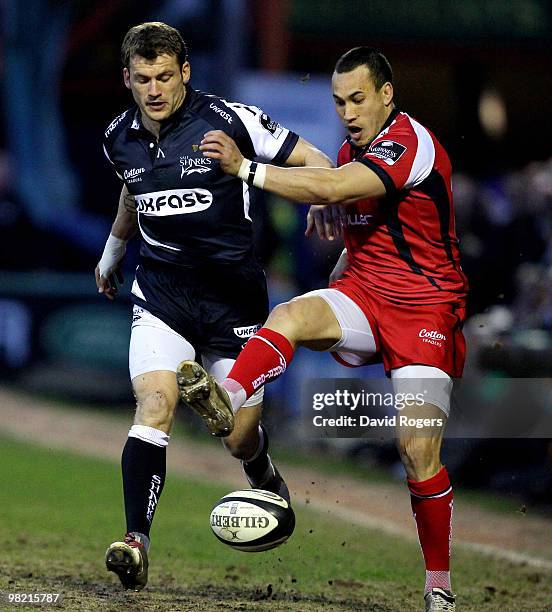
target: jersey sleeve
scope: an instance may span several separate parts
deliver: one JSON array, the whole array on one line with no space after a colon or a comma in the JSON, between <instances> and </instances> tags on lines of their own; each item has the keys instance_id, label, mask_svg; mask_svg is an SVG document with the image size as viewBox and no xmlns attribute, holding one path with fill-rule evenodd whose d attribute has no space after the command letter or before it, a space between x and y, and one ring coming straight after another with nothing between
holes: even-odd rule
<instances>
[{"instance_id":1,"label":"jersey sleeve","mask_svg":"<svg viewBox=\"0 0 552 612\"><path fill-rule=\"evenodd\" d=\"M123 177L119 172L115 163L113 160L113 152L112 152L114 140L119 127L122 123L128 113L128 109L112 121L106 129L104 133L103 144L103 151L106 158L113 167L114 170L119 179L124 180Z\"/></svg>"},{"instance_id":2,"label":"jersey sleeve","mask_svg":"<svg viewBox=\"0 0 552 612\"><path fill-rule=\"evenodd\" d=\"M350 161L350 146L347 141L344 141L341 146L338 152L337 159L337 167L341 167Z\"/></svg>"},{"instance_id":3,"label":"jersey sleeve","mask_svg":"<svg viewBox=\"0 0 552 612\"><path fill-rule=\"evenodd\" d=\"M112 166L114 170L115 173L119 179L123 180L123 178L119 172L118 171L114 163L111 158L106 145L108 144L104 139L103 147L103 151L105 156Z\"/></svg>"},{"instance_id":4,"label":"jersey sleeve","mask_svg":"<svg viewBox=\"0 0 552 612\"><path fill-rule=\"evenodd\" d=\"M299 136L273 120L258 107L229 102L226 104L236 113L244 126L252 143L256 157L278 164L283 164L287 159L297 144Z\"/></svg>"},{"instance_id":5,"label":"jersey sleeve","mask_svg":"<svg viewBox=\"0 0 552 612\"><path fill-rule=\"evenodd\" d=\"M416 121L409 118L401 121L401 125L396 127L392 126L387 132L377 137L359 161L375 172L385 185L388 195L400 190L410 189L418 185L429 176L434 166L435 160L435 146L429 131Z\"/></svg>"}]
</instances>

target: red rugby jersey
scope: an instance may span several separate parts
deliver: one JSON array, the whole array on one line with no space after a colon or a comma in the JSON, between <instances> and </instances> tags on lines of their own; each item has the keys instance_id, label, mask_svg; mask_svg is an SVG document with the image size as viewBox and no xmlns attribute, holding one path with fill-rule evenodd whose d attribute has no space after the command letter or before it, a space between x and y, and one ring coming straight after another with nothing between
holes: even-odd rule
<instances>
[{"instance_id":1,"label":"red rugby jersey","mask_svg":"<svg viewBox=\"0 0 552 612\"><path fill-rule=\"evenodd\" d=\"M354 161L360 162L375 172L386 186L386 195L383 199L366 198L345 207L346 223L344 234L349 263L344 275L354 277L370 290L390 299L401 302L439 303L463 300L467 290L467 280L461 268L455 227L451 181L451 163L445 150L430 131L405 113L394 110L378 136L368 145L359 149L346 140L338 153L338 166Z\"/></svg>"}]
</instances>

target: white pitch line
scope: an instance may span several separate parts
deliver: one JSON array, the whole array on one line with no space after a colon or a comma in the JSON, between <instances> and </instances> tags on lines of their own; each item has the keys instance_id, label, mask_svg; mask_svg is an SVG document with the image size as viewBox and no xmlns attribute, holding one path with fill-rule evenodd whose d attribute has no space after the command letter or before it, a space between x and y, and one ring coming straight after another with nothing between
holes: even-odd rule
<instances>
[{"instance_id":1,"label":"white pitch line","mask_svg":"<svg viewBox=\"0 0 552 612\"><path fill-rule=\"evenodd\" d=\"M322 513L330 513L338 516L345 521L364 527L384 532L390 535L417 542L417 537L409 530L379 517L367 515L366 513L318 500L311 499L308 504L304 502L294 502L295 505L301 505ZM543 570L552 571L552 561L526 553L522 553L487 544L481 544L464 541L453 541L453 548L462 549L498 559L505 560L518 565L526 565Z\"/></svg>"}]
</instances>

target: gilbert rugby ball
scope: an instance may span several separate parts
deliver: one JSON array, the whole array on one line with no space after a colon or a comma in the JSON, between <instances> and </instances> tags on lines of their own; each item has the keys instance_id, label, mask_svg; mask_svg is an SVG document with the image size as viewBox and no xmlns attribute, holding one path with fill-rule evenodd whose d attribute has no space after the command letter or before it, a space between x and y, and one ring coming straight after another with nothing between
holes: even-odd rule
<instances>
[{"instance_id":1,"label":"gilbert rugby ball","mask_svg":"<svg viewBox=\"0 0 552 612\"><path fill-rule=\"evenodd\" d=\"M287 501L278 495L261 489L249 489L231 492L220 499L214 507L210 516L210 523L212 531L221 542L237 550L248 552L258 552L268 550L285 542L292 535L295 525L295 514Z\"/></svg>"}]
</instances>

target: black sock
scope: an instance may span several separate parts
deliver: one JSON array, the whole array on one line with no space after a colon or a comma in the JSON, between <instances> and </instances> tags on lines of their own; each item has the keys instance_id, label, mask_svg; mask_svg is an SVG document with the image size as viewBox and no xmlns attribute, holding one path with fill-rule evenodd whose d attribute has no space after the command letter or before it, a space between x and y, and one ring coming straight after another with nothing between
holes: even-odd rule
<instances>
[{"instance_id":1,"label":"black sock","mask_svg":"<svg viewBox=\"0 0 552 612\"><path fill-rule=\"evenodd\" d=\"M149 536L150 529L156 507L162 491L166 474L166 447L160 447L156 445L133 437L129 437L123 450L122 457L122 463L123 487L127 528L127 532L138 532Z\"/></svg>"},{"instance_id":2,"label":"black sock","mask_svg":"<svg viewBox=\"0 0 552 612\"><path fill-rule=\"evenodd\" d=\"M243 464L244 469L247 475L251 477L252 479L257 480L264 476L269 466L268 453L267 455L269 443L268 435L263 425L260 425L262 432L261 437L262 447L257 452L255 458L250 461L244 461Z\"/></svg>"}]
</instances>

